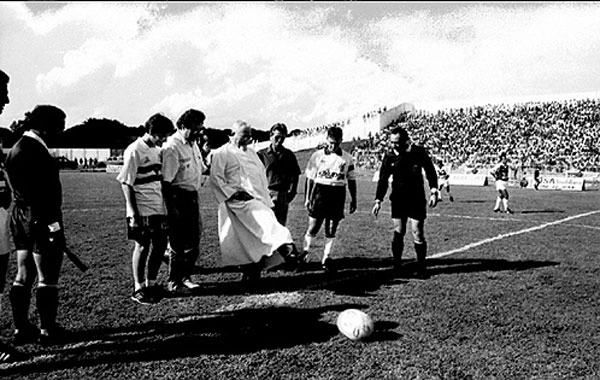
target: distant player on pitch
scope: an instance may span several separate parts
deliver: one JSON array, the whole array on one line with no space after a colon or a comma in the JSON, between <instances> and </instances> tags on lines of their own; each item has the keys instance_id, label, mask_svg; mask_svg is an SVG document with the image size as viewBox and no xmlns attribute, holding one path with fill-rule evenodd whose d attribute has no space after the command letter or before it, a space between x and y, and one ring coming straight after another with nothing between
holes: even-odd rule
<instances>
[{"instance_id":1,"label":"distant player on pitch","mask_svg":"<svg viewBox=\"0 0 600 380\"><path fill-rule=\"evenodd\" d=\"M443 161L439 159L439 162L436 168L438 176L439 201L443 201L442 195L442 191L445 189L448 195L450 202L455 201L451 193L450 186L450 172L452 164L451 163L444 165Z\"/></svg>"},{"instance_id":2,"label":"distant player on pitch","mask_svg":"<svg viewBox=\"0 0 600 380\"><path fill-rule=\"evenodd\" d=\"M171 120L160 114L155 114L148 119L145 124L146 133L127 147L124 153L124 164L117 178L120 183L124 194L126 205L127 237L135 242L132 258L132 268L134 284L134 290L131 298L136 302L147 305L156 303L160 301L160 290L156 285L156 281L168 240L167 213L163 197L161 183L162 178L161 171L162 167L159 148L176 129Z\"/></svg>"},{"instance_id":3,"label":"distant player on pitch","mask_svg":"<svg viewBox=\"0 0 600 380\"><path fill-rule=\"evenodd\" d=\"M508 207L509 201L509 196L507 188L508 184L509 176L509 167L507 161L506 153L501 153L499 157L499 162L491 169L490 174L495 179L496 183L496 189L498 193L493 211L496 212L501 212L501 204L504 208L504 212L508 214L513 214L513 211Z\"/></svg>"}]
</instances>

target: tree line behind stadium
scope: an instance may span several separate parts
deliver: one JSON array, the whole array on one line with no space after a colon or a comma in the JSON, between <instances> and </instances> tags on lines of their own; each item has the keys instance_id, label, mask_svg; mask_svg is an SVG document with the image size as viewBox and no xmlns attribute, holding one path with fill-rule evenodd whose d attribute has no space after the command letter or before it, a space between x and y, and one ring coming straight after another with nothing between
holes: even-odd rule
<instances>
[{"instance_id":1,"label":"tree line behind stadium","mask_svg":"<svg viewBox=\"0 0 600 380\"><path fill-rule=\"evenodd\" d=\"M433 156L457 166L465 164L485 165L501 151L505 151L525 167L535 167L560 172L574 168L585 171L600 171L600 150L597 146L600 140L600 99L572 99L561 101L529 102L510 104L498 104L446 109L433 112L417 110L403 114L382 129L381 134L370 134L354 140L352 144L373 152L376 157L387 146L386 131L398 123L404 124L415 142L426 147ZM94 148L111 149L111 156L116 156L135 139L144 133L143 126L128 126L116 120L91 118L78 125L65 129L53 148ZM0 128L0 137L4 149L10 148L22 134L22 119L11 122L10 128ZM207 128L204 133L213 149L228 141L231 130ZM269 131L254 129L252 137L255 142L265 142L269 140ZM289 137L302 139L310 128L306 130L296 129L290 131Z\"/></svg>"}]
</instances>

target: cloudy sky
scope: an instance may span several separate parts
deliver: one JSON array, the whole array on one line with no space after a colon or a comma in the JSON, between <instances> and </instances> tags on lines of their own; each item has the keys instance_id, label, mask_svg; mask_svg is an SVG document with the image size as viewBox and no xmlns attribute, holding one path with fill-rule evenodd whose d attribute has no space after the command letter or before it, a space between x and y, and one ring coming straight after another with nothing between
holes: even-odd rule
<instances>
[{"instance_id":1,"label":"cloudy sky","mask_svg":"<svg viewBox=\"0 0 600 380\"><path fill-rule=\"evenodd\" d=\"M392 107L407 101L422 109L447 104L494 102L513 99L543 99L600 93L600 3L586 2L511 3L507 2L416 3L402 2L280 2L149 2L0 2L0 67L11 76L10 103L0 117L0 126L7 126L37 104L55 104L67 112L67 126L75 125L91 117L116 119L128 125L140 125L153 113L160 112L175 120L185 109L196 108L206 112L208 127L229 128L235 119L245 119L261 130L276 122L284 122L293 129L316 126L352 117L383 106Z\"/></svg>"}]
</instances>

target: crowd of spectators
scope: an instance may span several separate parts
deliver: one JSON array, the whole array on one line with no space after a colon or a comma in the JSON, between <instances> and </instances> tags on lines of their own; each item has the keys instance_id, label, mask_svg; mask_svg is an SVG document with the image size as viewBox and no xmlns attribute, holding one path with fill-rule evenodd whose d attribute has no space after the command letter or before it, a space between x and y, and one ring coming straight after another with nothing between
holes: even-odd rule
<instances>
[{"instance_id":1,"label":"crowd of spectators","mask_svg":"<svg viewBox=\"0 0 600 380\"><path fill-rule=\"evenodd\" d=\"M600 171L600 155L596 146L600 141L600 99L576 100L489 105L443 110L435 112L418 111L407 114L375 136L370 137L356 146L353 152L359 167L371 168L381 155L387 144L389 130L399 123L405 126L415 143L426 147L434 157L446 163L450 162L456 167L463 165L473 168L483 168L492 166L500 152L506 152L510 159L511 176L516 178L520 170L537 168L546 171L564 172L568 170L589 171Z\"/></svg>"}]
</instances>

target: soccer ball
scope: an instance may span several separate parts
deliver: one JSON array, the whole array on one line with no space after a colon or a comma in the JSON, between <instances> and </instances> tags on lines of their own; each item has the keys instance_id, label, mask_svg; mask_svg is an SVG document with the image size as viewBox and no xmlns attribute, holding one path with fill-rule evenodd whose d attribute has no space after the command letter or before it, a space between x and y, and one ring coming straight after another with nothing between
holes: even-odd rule
<instances>
[{"instance_id":1,"label":"soccer ball","mask_svg":"<svg viewBox=\"0 0 600 380\"><path fill-rule=\"evenodd\" d=\"M374 330L374 325L373 321L369 315L357 309L347 309L339 314L337 320L336 324L340 332L345 336L354 341L362 340L370 336Z\"/></svg>"}]
</instances>

